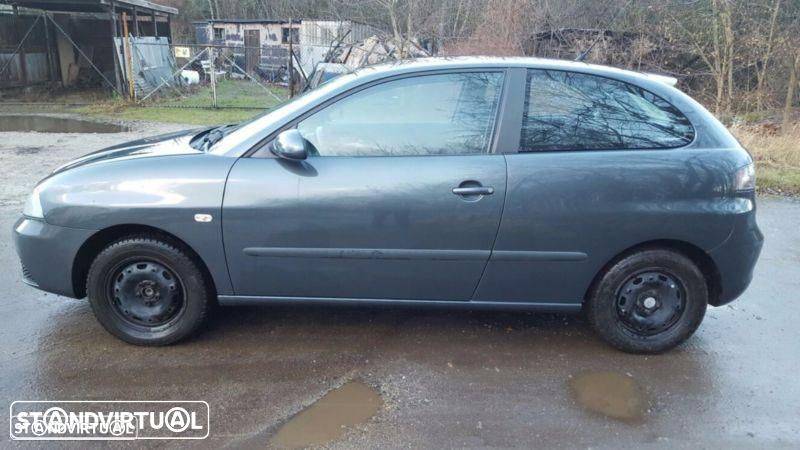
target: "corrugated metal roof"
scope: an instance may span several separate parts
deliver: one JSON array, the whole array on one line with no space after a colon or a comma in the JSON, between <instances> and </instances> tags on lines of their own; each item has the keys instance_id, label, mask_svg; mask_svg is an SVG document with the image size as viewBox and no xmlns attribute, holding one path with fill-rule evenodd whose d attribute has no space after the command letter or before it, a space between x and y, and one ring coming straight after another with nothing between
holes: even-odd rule
<instances>
[{"instance_id":1,"label":"corrugated metal roof","mask_svg":"<svg viewBox=\"0 0 800 450\"><path fill-rule=\"evenodd\" d=\"M34 9L38 9L50 11L79 12L105 12L111 4L111 0L0 0L1 3ZM145 0L114 0L113 2L116 7L120 9L130 9L135 8L145 11L149 10L172 15L176 15L179 11L175 8L158 4Z\"/></svg>"},{"instance_id":2,"label":"corrugated metal roof","mask_svg":"<svg viewBox=\"0 0 800 450\"><path fill-rule=\"evenodd\" d=\"M193 21L192 24L224 24L228 23L237 24L257 24L261 23L268 24L280 24L289 23L289 20L277 19L209 19L207 20ZM302 21L302 20L297 19L292 22L299 25Z\"/></svg>"}]
</instances>

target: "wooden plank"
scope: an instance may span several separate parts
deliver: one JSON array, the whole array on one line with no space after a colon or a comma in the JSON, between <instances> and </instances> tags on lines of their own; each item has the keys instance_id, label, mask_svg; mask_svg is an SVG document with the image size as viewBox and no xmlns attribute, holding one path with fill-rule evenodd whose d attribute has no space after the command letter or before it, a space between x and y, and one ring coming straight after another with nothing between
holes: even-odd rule
<instances>
[{"instance_id":1,"label":"wooden plank","mask_svg":"<svg viewBox=\"0 0 800 450\"><path fill-rule=\"evenodd\" d=\"M133 25L134 23L133 30L134 36L139 37L140 35L139 29L139 25L138 8L134 6L133 11Z\"/></svg>"},{"instance_id":2,"label":"wooden plank","mask_svg":"<svg viewBox=\"0 0 800 450\"><path fill-rule=\"evenodd\" d=\"M162 12L168 14L172 14L177 15L180 11L177 9L172 7L161 5L144 0L98 0L100 3L108 5L111 1L115 1L118 5L136 6L142 9L152 10Z\"/></svg>"},{"instance_id":3,"label":"wooden plank","mask_svg":"<svg viewBox=\"0 0 800 450\"><path fill-rule=\"evenodd\" d=\"M157 11L166 14L178 15L179 11L178 9L145 0L14 0L13 3L20 6L38 9L66 11L88 11L101 12L108 9L114 2L119 9L130 9L134 7L150 11Z\"/></svg>"},{"instance_id":4,"label":"wooden plank","mask_svg":"<svg viewBox=\"0 0 800 450\"><path fill-rule=\"evenodd\" d=\"M26 52L25 43L22 41L17 56L19 61L20 75L20 81L22 85L26 85L28 81L27 69ZM14 28L15 41L19 43L22 38L19 27L20 23L18 7L15 5L13 6Z\"/></svg>"},{"instance_id":5,"label":"wooden plank","mask_svg":"<svg viewBox=\"0 0 800 450\"><path fill-rule=\"evenodd\" d=\"M109 7L109 15L111 31L111 40L113 59L115 74L116 87L118 92L122 93L122 85L120 64L118 58L118 53L115 39L118 35L117 28L117 23L115 5L114 1L111 1Z\"/></svg>"},{"instance_id":6,"label":"wooden plank","mask_svg":"<svg viewBox=\"0 0 800 450\"><path fill-rule=\"evenodd\" d=\"M43 26L44 26L46 49L47 57L48 73L50 81L56 81L57 77L55 59L51 42L51 37L49 31L49 21L47 13L43 13L44 17Z\"/></svg>"},{"instance_id":7,"label":"wooden plank","mask_svg":"<svg viewBox=\"0 0 800 450\"><path fill-rule=\"evenodd\" d=\"M98 0L14 0L14 3L19 6L34 9L39 9L51 11L70 12L102 12L106 7Z\"/></svg>"}]
</instances>

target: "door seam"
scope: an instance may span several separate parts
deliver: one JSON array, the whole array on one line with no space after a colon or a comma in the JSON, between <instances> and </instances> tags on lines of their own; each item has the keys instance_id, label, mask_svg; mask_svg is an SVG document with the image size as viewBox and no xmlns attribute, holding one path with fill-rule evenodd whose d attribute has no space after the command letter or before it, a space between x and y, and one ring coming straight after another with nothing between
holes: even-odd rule
<instances>
[{"instance_id":1,"label":"door seam","mask_svg":"<svg viewBox=\"0 0 800 450\"><path fill-rule=\"evenodd\" d=\"M220 233L223 255L231 289L233 295L237 295L236 290L231 274L231 270L228 258L227 248L225 242L224 214L225 210L225 199L230 175L236 165L242 159L241 157L236 159L231 165L225 178L222 195L222 201L220 207Z\"/></svg>"},{"instance_id":2,"label":"door seam","mask_svg":"<svg viewBox=\"0 0 800 450\"><path fill-rule=\"evenodd\" d=\"M489 264L492 258L502 224L505 209L508 196L509 196L508 181L508 168L507 157L503 154L502 156L504 163L505 180L504 197L501 207L500 216L494 238L490 250L489 255L486 261L483 269L470 297L470 301L476 300L474 299L482 282Z\"/></svg>"}]
</instances>

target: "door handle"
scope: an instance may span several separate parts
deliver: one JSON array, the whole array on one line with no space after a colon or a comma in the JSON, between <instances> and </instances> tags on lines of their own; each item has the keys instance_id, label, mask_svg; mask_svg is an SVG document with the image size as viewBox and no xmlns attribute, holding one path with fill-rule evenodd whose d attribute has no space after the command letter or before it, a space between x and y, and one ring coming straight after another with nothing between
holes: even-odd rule
<instances>
[{"instance_id":1,"label":"door handle","mask_svg":"<svg viewBox=\"0 0 800 450\"><path fill-rule=\"evenodd\" d=\"M487 195L492 195L494 192L494 188L490 187L478 186L473 186L471 187L457 187L452 189L453 194L464 196Z\"/></svg>"}]
</instances>

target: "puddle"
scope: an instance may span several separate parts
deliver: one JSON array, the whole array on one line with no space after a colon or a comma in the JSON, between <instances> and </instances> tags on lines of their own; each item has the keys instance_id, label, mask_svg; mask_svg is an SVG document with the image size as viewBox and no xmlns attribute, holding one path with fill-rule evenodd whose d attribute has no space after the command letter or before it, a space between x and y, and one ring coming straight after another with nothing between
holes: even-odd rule
<instances>
[{"instance_id":1,"label":"puddle","mask_svg":"<svg viewBox=\"0 0 800 450\"><path fill-rule=\"evenodd\" d=\"M570 387L578 403L588 410L602 414L612 418L627 421L636 421L643 417L646 405L642 390L633 378L613 372L594 372L580 375L570 380Z\"/></svg>"},{"instance_id":2,"label":"puddle","mask_svg":"<svg viewBox=\"0 0 800 450\"><path fill-rule=\"evenodd\" d=\"M45 149L42 147L17 147L15 150L15 154L20 155L27 155L36 154L40 152Z\"/></svg>"},{"instance_id":3,"label":"puddle","mask_svg":"<svg viewBox=\"0 0 800 450\"><path fill-rule=\"evenodd\" d=\"M316 402L296 415L279 429L276 435L271 439L270 444L282 448L301 448L316 445L321 445L341 437L347 428L366 422L369 418L376 414L383 402L379 394L371 387L361 382L351 381L337 389L331 391Z\"/></svg>"},{"instance_id":4,"label":"puddle","mask_svg":"<svg viewBox=\"0 0 800 450\"><path fill-rule=\"evenodd\" d=\"M0 115L0 132L31 132L54 133L115 133L129 131L128 127L112 124L65 118L31 115Z\"/></svg>"}]
</instances>

